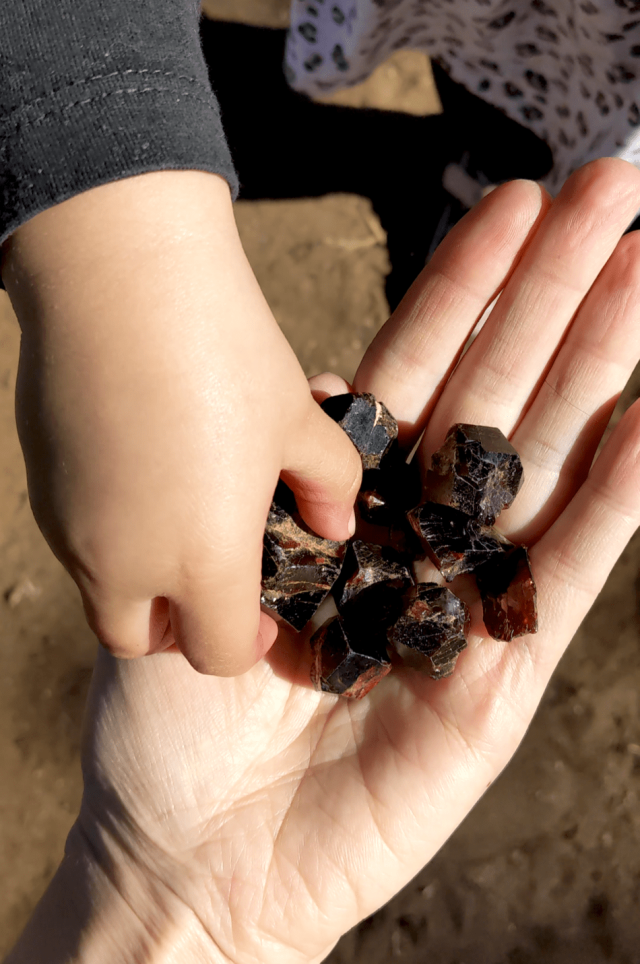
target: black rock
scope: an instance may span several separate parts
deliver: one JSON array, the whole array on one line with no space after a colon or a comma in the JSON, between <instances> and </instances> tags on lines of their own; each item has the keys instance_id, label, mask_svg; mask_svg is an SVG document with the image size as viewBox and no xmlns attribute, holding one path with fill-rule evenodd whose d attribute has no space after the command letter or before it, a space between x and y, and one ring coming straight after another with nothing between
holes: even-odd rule
<instances>
[{"instance_id":1,"label":"black rock","mask_svg":"<svg viewBox=\"0 0 640 964\"><path fill-rule=\"evenodd\" d=\"M438 680L450 675L467 643L469 615L466 605L446 588L432 583L414 584L412 564L426 553L448 581L465 572L475 572L483 603L485 624L492 637L505 640L537 630L536 595L526 547L515 547L492 527L501 509L511 504L522 482L522 467L517 453L499 429L463 424L453 425L442 448L434 455L423 496L417 460L407 464L397 440L397 424L386 408L371 395L350 393L326 399L321 407L344 429L361 454L364 476L358 499L357 538L337 543L311 533L299 514L293 493L282 481L276 489L264 536L261 602L298 631L308 623L330 591L340 612L312 635L312 681L319 690L360 699L391 670L387 647L392 645L404 661Z\"/></svg>"},{"instance_id":2,"label":"black rock","mask_svg":"<svg viewBox=\"0 0 640 964\"><path fill-rule=\"evenodd\" d=\"M482 525L493 525L501 510L511 505L521 485L523 476L522 463L515 449L499 429L490 427L466 424L456 424L449 431L442 447L434 454L430 470L425 479L425 498L462 511Z\"/></svg>"},{"instance_id":3,"label":"black rock","mask_svg":"<svg viewBox=\"0 0 640 964\"><path fill-rule=\"evenodd\" d=\"M385 526L390 524L391 520L395 514L395 506L389 506L388 500L375 488L371 487L366 489L360 489L356 498L356 502L361 516L364 520L370 523Z\"/></svg>"},{"instance_id":4,"label":"black rock","mask_svg":"<svg viewBox=\"0 0 640 964\"><path fill-rule=\"evenodd\" d=\"M463 573L472 571L489 560L494 555L503 553L505 544L510 545L507 540L491 527L481 525L460 510L432 502L427 502L408 512L409 521L422 542L429 556L448 581Z\"/></svg>"},{"instance_id":5,"label":"black rock","mask_svg":"<svg viewBox=\"0 0 640 964\"><path fill-rule=\"evenodd\" d=\"M383 547L366 543L356 539L349 544L341 577L334 587L334 595L338 609L341 615L355 625L380 628L386 627L397 618L402 606L403 593L413 582L410 561L390 546Z\"/></svg>"},{"instance_id":6,"label":"black rock","mask_svg":"<svg viewBox=\"0 0 640 964\"><path fill-rule=\"evenodd\" d=\"M453 673L458 656L466 648L470 621L470 614L465 604L448 589L433 583L418 584L407 591L401 616L388 631L388 639L407 664L418 668L434 679L445 678Z\"/></svg>"},{"instance_id":7,"label":"black rock","mask_svg":"<svg viewBox=\"0 0 640 964\"><path fill-rule=\"evenodd\" d=\"M386 649L386 641L383 634L366 632L338 617L334 617L318 629L311 639L313 658L311 679L316 689L353 699L360 699L389 673L391 665Z\"/></svg>"},{"instance_id":8,"label":"black rock","mask_svg":"<svg viewBox=\"0 0 640 964\"><path fill-rule=\"evenodd\" d=\"M321 405L322 409L341 426L353 443L361 456L363 469L374 469L379 467L385 455L389 452L398 433L397 423L386 407L370 393L346 393L325 399Z\"/></svg>"},{"instance_id":9,"label":"black rock","mask_svg":"<svg viewBox=\"0 0 640 964\"><path fill-rule=\"evenodd\" d=\"M463 636L452 638L430 657L425 657L425 672L434 679L442 679L451 676L454 671L458 656L467 647L467 640Z\"/></svg>"},{"instance_id":10,"label":"black rock","mask_svg":"<svg viewBox=\"0 0 640 964\"><path fill-rule=\"evenodd\" d=\"M509 641L515 637L537 632L537 594L526 547L518 546L502 553L476 571L477 584L482 597L484 622L488 632L495 639Z\"/></svg>"},{"instance_id":11,"label":"black rock","mask_svg":"<svg viewBox=\"0 0 640 964\"><path fill-rule=\"evenodd\" d=\"M301 527L292 515L274 501L270 509L264 536L263 546L261 602L264 607L276 613L297 631L301 630L312 617L333 586L340 574L348 543L324 539Z\"/></svg>"},{"instance_id":12,"label":"black rock","mask_svg":"<svg viewBox=\"0 0 640 964\"><path fill-rule=\"evenodd\" d=\"M421 501L421 483L418 462L414 459L410 464L405 461L395 442L390 452L385 458L380 468L364 471L361 487L357 499L357 505L362 520L376 525L389 526L397 525L407 512Z\"/></svg>"},{"instance_id":13,"label":"black rock","mask_svg":"<svg viewBox=\"0 0 640 964\"><path fill-rule=\"evenodd\" d=\"M401 615L388 631L388 639L396 647L403 645L415 650L427 656L431 656L461 636L464 640L469 632L470 614L464 602L457 597L448 589L433 583L418 583L405 593Z\"/></svg>"}]
</instances>

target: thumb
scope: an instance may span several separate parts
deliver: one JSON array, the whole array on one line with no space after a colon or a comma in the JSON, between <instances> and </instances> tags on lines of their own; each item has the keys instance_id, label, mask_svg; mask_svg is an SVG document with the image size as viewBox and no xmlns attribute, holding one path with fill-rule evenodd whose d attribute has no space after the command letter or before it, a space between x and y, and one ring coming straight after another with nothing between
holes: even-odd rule
<instances>
[{"instance_id":1,"label":"thumb","mask_svg":"<svg viewBox=\"0 0 640 964\"><path fill-rule=\"evenodd\" d=\"M325 413L310 395L307 413L286 448L281 476L294 493L300 514L313 531L326 538L340 541L349 538L355 531L354 502L361 483L362 469L360 456L345 432Z\"/></svg>"}]
</instances>

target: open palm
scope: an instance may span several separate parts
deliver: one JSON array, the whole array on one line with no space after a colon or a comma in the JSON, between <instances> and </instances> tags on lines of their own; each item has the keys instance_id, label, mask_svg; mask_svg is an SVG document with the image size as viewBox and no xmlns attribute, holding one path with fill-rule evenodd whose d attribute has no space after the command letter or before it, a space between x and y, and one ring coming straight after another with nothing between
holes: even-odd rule
<instances>
[{"instance_id":1,"label":"open palm","mask_svg":"<svg viewBox=\"0 0 640 964\"><path fill-rule=\"evenodd\" d=\"M78 829L105 867L126 863L131 872L116 878L133 912L150 892L163 913L197 931L203 960L284 964L321 960L345 931L388 899L429 860L508 761L525 732L555 666L640 519L640 408L631 407L590 467L617 398L640 354L640 247L636 235L619 238L640 205L640 173L622 161L599 161L576 173L553 204L530 182L512 182L487 197L449 236L369 350L354 380L355 389L373 391L400 420L403 441L409 448L426 426L420 458L439 447L449 426L457 421L497 425L511 438L523 461L526 481L513 507L500 517L504 533L528 544L538 589L540 633L505 643L487 639L475 604L471 638L452 678L436 682L409 668L397 669L362 701L348 702L315 692L307 686L308 650L283 632L269 657L239 679L200 677L179 653L167 652L128 663L99 655L89 706L84 762L86 790ZM501 291L497 303L467 353L460 353L478 319ZM313 387L336 391L339 381L322 375Z\"/></svg>"}]
</instances>

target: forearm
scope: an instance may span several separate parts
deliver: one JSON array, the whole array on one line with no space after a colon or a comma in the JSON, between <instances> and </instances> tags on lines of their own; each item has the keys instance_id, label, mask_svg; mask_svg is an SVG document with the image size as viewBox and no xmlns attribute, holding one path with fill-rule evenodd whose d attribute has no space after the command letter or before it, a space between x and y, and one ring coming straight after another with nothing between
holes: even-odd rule
<instances>
[{"instance_id":1,"label":"forearm","mask_svg":"<svg viewBox=\"0 0 640 964\"><path fill-rule=\"evenodd\" d=\"M157 0L152 4L114 0L98 5L87 0L58 0L54 5L44 5L38 0L23 0L19 6L1 5L0 12L0 243L29 218L60 202L96 186L141 173L163 169L208 171L221 174L235 187L237 183L200 45L198 4L190 0Z\"/></svg>"},{"instance_id":2,"label":"forearm","mask_svg":"<svg viewBox=\"0 0 640 964\"><path fill-rule=\"evenodd\" d=\"M82 318L81 326L96 329L109 309L104 303L110 300L138 300L162 289L175 290L178 279L192 286L197 278L204 290L208 277L225 256L227 262L244 260L234 218L229 187L221 177L198 171L158 171L105 184L48 209L18 228L2 247L3 277L21 324L32 313L41 321L57 313L70 325L76 315ZM64 295L65 305L57 304Z\"/></svg>"},{"instance_id":3,"label":"forearm","mask_svg":"<svg viewBox=\"0 0 640 964\"><path fill-rule=\"evenodd\" d=\"M125 854L108 868L98 861L76 825L71 831L62 863L37 907L18 943L4 964L130 964L134 961L138 964L227 964L228 960L217 948L213 937L207 934L195 915L168 887L156 880L141 876L129 865Z\"/></svg>"}]
</instances>

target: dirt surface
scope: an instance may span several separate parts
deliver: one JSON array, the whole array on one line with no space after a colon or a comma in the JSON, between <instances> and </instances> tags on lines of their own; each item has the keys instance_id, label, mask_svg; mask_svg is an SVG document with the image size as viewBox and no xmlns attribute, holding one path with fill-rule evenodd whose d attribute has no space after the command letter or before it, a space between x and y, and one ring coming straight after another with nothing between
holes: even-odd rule
<instances>
[{"instance_id":1,"label":"dirt surface","mask_svg":"<svg viewBox=\"0 0 640 964\"><path fill-rule=\"evenodd\" d=\"M323 103L354 107L398 111L423 116L441 112L441 105L428 58L422 52L413 50L399 50L394 53L363 82L348 89L339 91L317 100ZM203 0L202 9L205 16L217 20L240 22L251 25L279 29L286 28L289 23L289 0Z\"/></svg>"},{"instance_id":2,"label":"dirt surface","mask_svg":"<svg viewBox=\"0 0 640 964\"><path fill-rule=\"evenodd\" d=\"M334 964L432 961L441 964L595 964L636 964L640 959L637 943L640 914L640 659L639 585L640 539L634 538L555 674L536 717L516 757L437 856L406 889L378 913L345 936L329 959ZM96 643L85 625L75 588L48 550L31 517L13 417L13 392L20 335L5 295L0 293L0 774L0 954L11 946L56 866L80 797L79 748L81 716ZM370 338L385 320L384 279L388 265L383 233L367 200L352 196L331 196L312 200L238 203L237 214L245 246L269 301L308 374L331 367L349 378ZM640 373L636 373L626 394L626 402L640 394ZM274 15L282 16L283 3L266 4Z\"/></svg>"}]
</instances>

